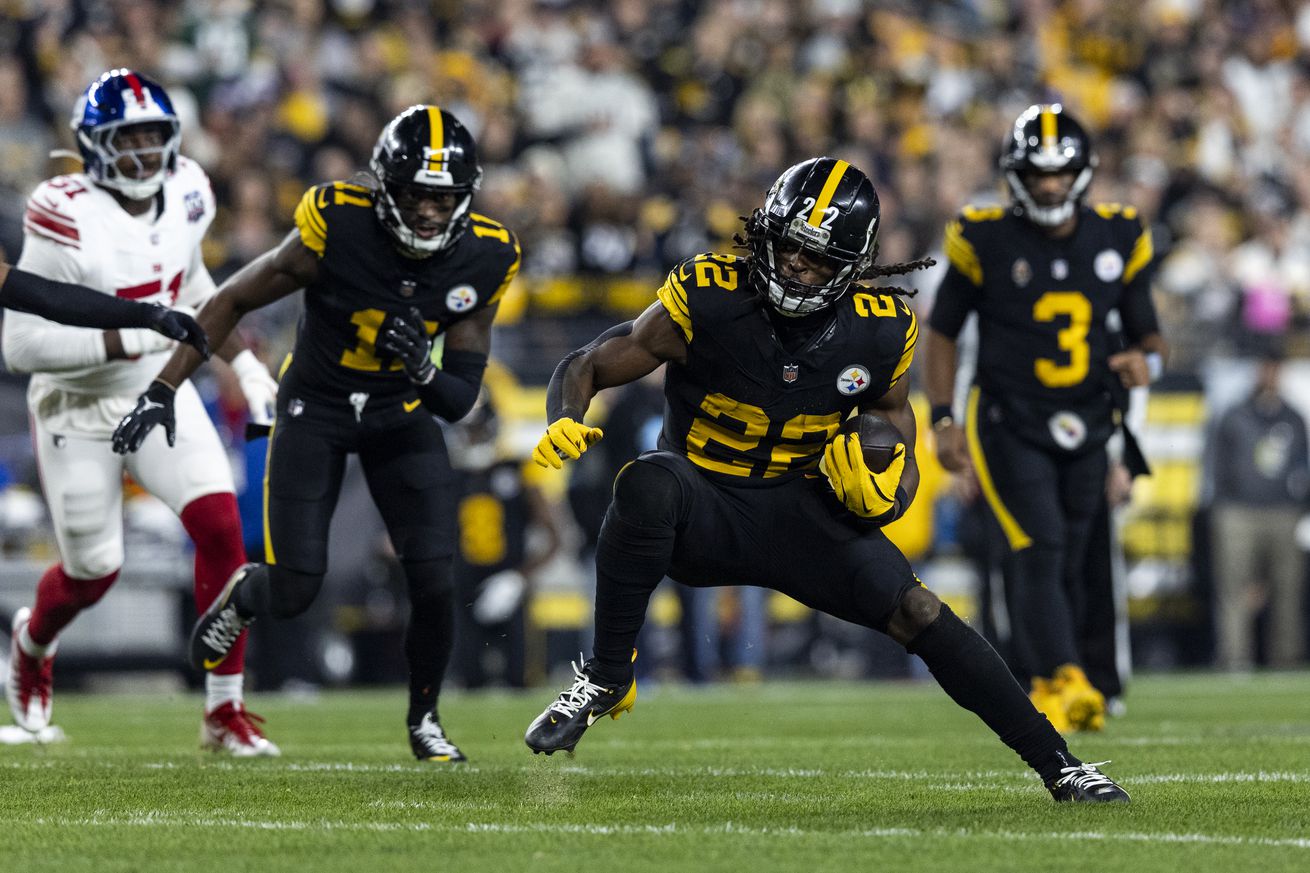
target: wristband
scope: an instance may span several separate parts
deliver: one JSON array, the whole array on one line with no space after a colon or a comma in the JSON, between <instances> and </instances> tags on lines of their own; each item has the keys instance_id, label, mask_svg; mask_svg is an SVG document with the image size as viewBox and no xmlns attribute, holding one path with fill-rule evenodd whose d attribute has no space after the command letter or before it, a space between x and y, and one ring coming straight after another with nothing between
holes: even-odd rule
<instances>
[{"instance_id":1,"label":"wristband","mask_svg":"<svg viewBox=\"0 0 1310 873\"><path fill-rule=\"evenodd\" d=\"M950 424L954 423L953 413L951 404L935 404L931 406L930 417L933 428L937 429L939 424L948 419Z\"/></svg>"},{"instance_id":2,"label":"wristband","mask_svg":"<svg viewBox=\"0 0 1310 873\"><path fill-rule=\"evenodd\" d=\"M1149 383L1155 383L1163 376L1163 359L1161 354L1157 352L1151 352L1144 355L1148 371Z\"/></svg>"}]
</instances>

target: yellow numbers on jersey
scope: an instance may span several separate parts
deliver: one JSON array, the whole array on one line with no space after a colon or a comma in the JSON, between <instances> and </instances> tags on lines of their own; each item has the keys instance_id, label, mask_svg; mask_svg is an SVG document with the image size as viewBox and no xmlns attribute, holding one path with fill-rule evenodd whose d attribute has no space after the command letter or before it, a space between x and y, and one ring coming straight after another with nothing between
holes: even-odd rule
<instances>
[{"instance_id":1,"label":"yellow numbers on jersey","mask_svg":"<svg viewBox=\"0 0 1310 873\"><path fill-rule=\"evenodd\" d=\"M759 447L761 439L768 434L773 423L762 408L717 393L707 395L699 406L706 416L694 418L686 438L689 458L697 465L723 474L746 477L751 475L757 464L745 455ZM837 432L841 418L840 411L825 415L796 415L782 424L777 443L772 449L763 478L771 478L795 468L798 461L817 460L824 444ZM742 457L726 461L709 455L711 443L727 448Z\"/></svg>"},{"instance_id":2,"label":"yellow numbers on jersey","mask_svg":"<svg viewBox=\"0 0 1310 873\"><path fill-rule=\"evenodd\" d=\"M461 553L470 565L487 566L496 564L505 559L507 548L504 520L504 505L490 494L473 494L464 498L460 503L458 511L460 533Z\"/></svg>"},{"instance_id":3,"label":"yellow numbers on jersey","mask_svg":"<svg viewBox=\"0 0 1310 873\"><path fill-rule=\"evenodd\" d=\"M735 256L713 255L706 255L695 258L695 270L696 284L701 287L706 287L712 285L728 291L735 291L738 286L738 279L737 272L724 269L724 265L732 264L737 260Z\"/></svg>"},{"instance_id":4,"label":"yellow numbers on jersey","mask_svg":"<svg viewBox=\"0 0 1310 873\"><path fill-rule=\"evenodd\" d=\"M876 295L865 292L858 292L853 296L856 313L861 317L868 317L872 316L881 317L895 316L896 312L895 300L892 295L884 294Z\"/></svg>"},{"instance_id":5,"label":"yellow numbers on jersey","mask_svg":"<svg viewBox=\"0 0 1310 873\"><path fill-rule=\"evenodd\" d=\"M1092 322L1092 304L1082 293L1075 291L1050 291L1045 293L1033 304L1033 316L1036 321L1046 323L1067 316L1070 324L1057 333L1058 348L1068 354L1069 362L1062 364L1048 358L1037 358L1034 364L1036 378L1046 387L1055 388L1069 387L1080 384L1089 373L1090 349L1087 338Z\"/></svg>"},{"instance_id":6,"label":"yellow numbers on jersey","mask_svg":"<svg viewBox=\"0 0 1310 873\"><path fill-rule=\"evenodd\" d=\"M357 345L353 348L343 351L339 362L341 366L360 371L379 372L382 368L382 361L377 355L375 346L379 329L385 320L387 313L380 309L370 308L353 312L349 321L356 326ZM435 335L439 326L437 321L424 321L429 336ZM394 371L402 369L400 361L392 359L387 369Z\"/></svg>"}]
</instances>

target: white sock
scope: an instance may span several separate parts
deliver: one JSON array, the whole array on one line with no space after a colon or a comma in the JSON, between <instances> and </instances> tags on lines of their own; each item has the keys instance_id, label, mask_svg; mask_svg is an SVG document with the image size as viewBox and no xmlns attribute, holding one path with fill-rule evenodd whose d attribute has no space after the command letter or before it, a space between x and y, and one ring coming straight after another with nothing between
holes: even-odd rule
<instances>
[{"instance_id":1,"label":"white sock","mask_svg":"<svg viewBox=\"0 0 1310 873\"><path fill-rule=\"evenodd\" d=\"M210 713L227 702L239 703L243 702L243 692L244 674L240 673L227 675L209 673L206 677L206 698L205 713Z\"/></svg>"},{"instance_id":2,"label":"white sock","mask_svg":"<svg viewBox=\"0 0 1310 873\"><path fill-rule=\"evenodd\" d=\"M18 634L18 644L21 650L30 657L41 659L54 655L58 642L57 638L45 645L41 645L34 642L29 633L29 623L23 624Z\"/></svg>"}]
</instances>

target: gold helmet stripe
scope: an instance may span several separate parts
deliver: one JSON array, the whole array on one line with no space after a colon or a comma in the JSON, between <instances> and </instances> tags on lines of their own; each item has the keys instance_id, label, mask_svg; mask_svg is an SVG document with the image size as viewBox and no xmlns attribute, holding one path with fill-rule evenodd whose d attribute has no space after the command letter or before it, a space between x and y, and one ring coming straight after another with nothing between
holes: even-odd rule
<instances>
[{"instance_id":1,"label":"gold helmet stripe","mask_svg":"<svg viewBox=\"0 0 1310 873\"><path fill-rule=\"evenodd\" d=\"M1057 128L1057 117L1051 105L1042 105L1040 113L1041 131L1042 142L1041 146L1043 150L1056 150L1058 133Z\"/></svg>"},{"instance_id":2,"label":"gold helmet stripe","mask_svg":"<svg viewBox=\"0 0 1310 873\"><path fill-rule=\"evenodd\" d=\"M444 127L441 110L438 106L428 105L427 109L430 131L430 146L432 158L429 163L429 171L445 171L444 152L440 151L444 148Z\"/></svg>"},{"instance_id":3,"label":"gold helmet stripe","mask_svg":"<svg viewBox=\"0 0 1310 873\"><path fill-rule=\"evenodd\" d=\"M809 225L816 227L820 226L825 212L829 207L838 185L849 165L846 161L837 160L807 220Z\"/></svg>"}]
</instances>

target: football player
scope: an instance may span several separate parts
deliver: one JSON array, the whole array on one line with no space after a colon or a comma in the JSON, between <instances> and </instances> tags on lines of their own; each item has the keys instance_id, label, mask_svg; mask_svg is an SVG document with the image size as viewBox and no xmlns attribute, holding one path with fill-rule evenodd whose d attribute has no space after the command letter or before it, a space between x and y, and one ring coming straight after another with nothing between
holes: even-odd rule
<instances>
[{"instance_id":1,"label":"football player","mask_svg":"<svg viewBox=\"0 0 1310 873\"><path fill-rule=\"evenodd\" d=\"M436 416L454 422L469 412L478 396L499 301L520 267L518 240L507 228L470 208L482 174L473 137L454 115L436 106L414 105L389 122L376 143L366 185L338 182L316 186L305 193L294 215L296 228L278 245L230 278L198 317L215 343L223 342L243 314L305 288L305 311L292 357L282 377L266 478L265 562L240 568L192 632L192 663L208 671L222 665L243 628L258 616L289 617L305 611L320 589L326 568L328 530L348 453L357 454L406 576L412 609L404 645L411 675L407 721L412 752L420 760L451 763L466 759L441 728L436 704L452 645L456 483ZM117 450L134 452L157 424L173 433L175 400L200 359L180 348L116 430Z\"/></svg>"},{"instance_id":2,"label":"football player","mask_svg":"<svg viewBox=\"0 0 1310 873\"><path fill-rule=\"evenodd\" d=\"M1005 578L1014 652L1022 672L1032 677L1032 700L1061 731L1102 729L1105 719L1105 697L1087 680L1079 649L1085 630L1084 577L1094 520L1103 502L1107 472L1106 444L1120 420L1126 389L1150 383L1160 375L1167 351L1149 293L1154 260L1151 234L1131 206L1083 203L1097 162L1087 132L1059 104L1030 106L1016 121L1004 147L1000 165L1013 200L1009 206L964 209L945 231L945 249L951 264L937 293L927 340L927 386L939 459L947 470L974 476L1008 543ZM969 312L978 313L979 349L975 378L962 419L953 410L957 363L956 339ZM1120 323L1126 348L1107 326L1107 317Z\"/></svg>"},{"instance_id":3,"label":"football player","mask_svg":"<svg viewBox=\"0 0 1310 873\"><path fill-rule=\"evenodd\" d=\"M187 426L182 440L155 438L127 462L111 450L112 430L153 376L175 343L160 334L140 329L94 330L57 325L35 314L11 313L4 319L4 355L11 371L32 374L28 396L36 455L61 557L39 580L34 606L18 610L13 621L13 652L5 689L16 723L35 732L50 720L53 659L59 632L104 595L118 577L123 562L122 481L124 472L177 513L195 545L195 599L201 609L209 604L244 557L232 476L223 445L194 388L187 387L177 409ZM74 110L72 126L84 165L83 172L43 181L28 200L20 268L49 280L83 284L109 296L195 311L216 289L201 257L201 241L216 211L209 180L200 166L179 154L180 127L166 90L140 73L116 68L92 83ZM220 674L207 678L202 744L240 756L277 755L277 747L266 738L243 702L242 658L237 658ZM218 349L235 370L254 415L267 415L277 384L254 355L234 344Z\"/></svg>"},{"instance_id":4,"label":"football player","mask_svg":"<svg viewBox=\"0 0 1310 873\"><path fill-rule=\"evenodd\" d=\"M576 459L604 434L582 421L596 391L635 380L666 362L665 415L659 450L642 454L618 474L598 544L594 657L574 666L576 679L530 724L524 740L535 753L572 749L595 719L628 711L636 700L632 649L653 589L665 575L694 587L747 584L775 589L817 610L885 633L922 658L949 696L977 715L1036 771L1057 800L1127 801L1127 794L1092 765L1074 759L1060 735L1031 703L994 650L918 580L905 558L880 529L904 513L918 486L908 372L918 335L916 318L896 289L862 287L857 280L907 272L931 261L875 267L880 204L869 177L844 161L824 156L786 169L746 225L746 257L707 253L684 262L671 272L653 304L634 322L612 329L559 364L548 390L548 428L533 455L539 464L560 467L564 457ZM843 419L856 410L881 412L906 436L883 473L869 471L856 434L837 434Z\"/></svg>"}]
</instances>

